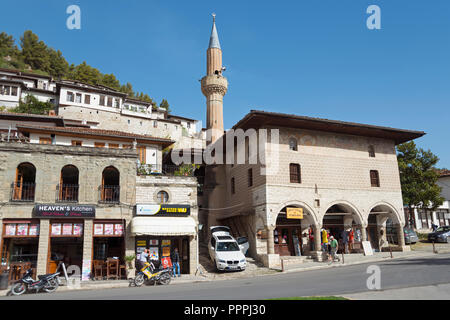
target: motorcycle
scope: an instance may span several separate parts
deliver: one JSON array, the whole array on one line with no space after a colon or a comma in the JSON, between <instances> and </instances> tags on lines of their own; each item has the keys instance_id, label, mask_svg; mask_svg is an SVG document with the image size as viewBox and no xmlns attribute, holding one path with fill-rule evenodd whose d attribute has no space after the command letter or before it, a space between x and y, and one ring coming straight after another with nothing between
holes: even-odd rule
<instances>
[{"instance_id":1,"label":"motorcycle","mask_svg":"<svg viewBox=\"0 0 450 320\"><path fill-rule=\"evenodd\" d=\"M171 280L171 268L160 269L162 268L156 269L153 263L145 262L144 266L136 276L134 280L134 284L138 287L143 285L145 281L153 282L155 284L157 283L163 285L168 285Z\"/></svg>"},{"instance_id":2,"label":"motorcycle","mask_svg":"<svg viewBox=\"0 0 450 320\"><path fill-rule=\"evenodd\" d=\"M12 287L10 292L14 295L20 295L28 291L34 290L36 293L42 289L44 291L48 293L52 293L58 289L59 285L59 281L58 277L60 273L59 272L51 274L42 275L38 276L38 280L34 280L31 275L32 273L32 269L28 269L22 278L16 283Z\"/></svg>"}]
</instances>

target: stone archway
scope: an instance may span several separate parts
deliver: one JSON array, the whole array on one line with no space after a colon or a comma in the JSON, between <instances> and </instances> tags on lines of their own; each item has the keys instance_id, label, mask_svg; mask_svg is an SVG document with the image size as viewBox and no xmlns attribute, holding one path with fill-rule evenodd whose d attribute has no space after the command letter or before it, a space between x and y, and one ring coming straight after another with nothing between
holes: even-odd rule
<instances>
[{"instance_id":1,"label":"stone archway","mask_svg":"<svg viewBox=\"0 0 450 320\"><path fill-rule=\"evenodd\" d=\"M366 236L366 223L358 209L352 204L346 201L336 201L329 204L322 218L322 227L327 233L335 238L339 243L339 252L352 253L359 253L362 249L362 242ZM321 241L324 236L325 235L321 234Z\"/></svg>"},{"instance_id":2,"label":"stone archway","mask_svg":"<svg viewBox=\"0 0 450 320\"><path fill-rule=\"evenodd\" d=\"M308 239L304 239L305 233L309 234L309 227L313 228L311 232L319 228L317 216L312 208L304 202L292 200L284 203L277 206L272 213L267 222L267 250L268 254L278 254L282 256L291 255L291 256L300 255L309 255L311 252L311 247L309 243L307 243ZM301 208L303 211L303 219L292 219L287 217L287 208Z\"/></svg>"},{"instance_id":3,"label":"stone archway","mask_svg":"<svg viewBox=\"0 0 450 320\"><path fill-rule=\"evenodd\" d=\"M397 210L389 203L381 202L380 203L374 204L369 211L367 230L368 241L370 241L372 248L378 251L386 250L390 244L396 244L404 248L405 244L403 229L403 222Z\"/></svg>"}]
</instances>

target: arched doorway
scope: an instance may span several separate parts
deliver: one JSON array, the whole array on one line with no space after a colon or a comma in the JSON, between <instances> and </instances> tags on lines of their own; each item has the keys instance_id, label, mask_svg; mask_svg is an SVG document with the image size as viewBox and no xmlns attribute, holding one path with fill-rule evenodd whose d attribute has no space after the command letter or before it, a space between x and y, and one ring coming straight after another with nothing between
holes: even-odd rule
<instances>
[{"instance_id":1,"label":"arched doorway","mask_svg":"<svg viewBox=\"0 0 450 320\"><path fill-rule=\"evenodd\" d=\"M308 228L315 224L314 223L311 213L304 207L298 204L294 204L283 207L278 214L274 231L274 250L275 254L279 254L281 256L300 256L305 255L311 251L307 244L303 244L303 234L308 232Z\"/></svg>"},{"instance_id":2,"label":"arched doorway","mask_svg":"<svg viewBox=\"0 0 450 320\"><path fill-rule=\"evenodd\" d=\"M62 168L61 173L59 189L59 201L78 202L79 178L79 172L76 166L71 165L67 165Z\"/></svg>"},{"instance_id":3,"label":"arched doorway","mask_svg":"<svg viewBox=\"0 0 450 320\"><path fill-rule=\"evenodd\" d=\"M362 248L362 229L363 222L361 217L354 207L352 205L345 203L332 204L327 210L323 218L322 227L325 230L339 242L339 252L352 253L360 252Z\"/></svg>"},{"instance_id":4,"label":"arched doorway","mask_svg":"<svg viewBox=\"0 0 450 320\"><path fill-rule=\"evenodd\" d=\"M16 169L16 176L13 188L13 192L12 199L19 201L34 201L35 191L36 168L33 164L29 163L20 163Z\"/></svg>"},{"instance_id":5,"label":"arched doorway","mask_svg":"<svg viewBox=\"0 0 450 320\"><path fill-rule=\"evenodd\" d=\"M403 232L400 221L395 210L390 205L384 204L378 204L371 209L368 218L367 235L372 247L376 251L381 251L385 248L388 248L390 244L398 244L400 240L399 229L401 230L401 237L403 237Z\"/></svg>"},{"instance_id":6,"label":"arched doorway","mask_svg":"<svg viewBox=\"0 0 450 320\"><path fill-rule=\"evenodd\" d=\"M103 170L102 175L102 184L100 188L101 192L101 201L109 203L118 203L120 200L120 175L118 170L114 166L109 166Z\"/></svg>"}]
</instances>

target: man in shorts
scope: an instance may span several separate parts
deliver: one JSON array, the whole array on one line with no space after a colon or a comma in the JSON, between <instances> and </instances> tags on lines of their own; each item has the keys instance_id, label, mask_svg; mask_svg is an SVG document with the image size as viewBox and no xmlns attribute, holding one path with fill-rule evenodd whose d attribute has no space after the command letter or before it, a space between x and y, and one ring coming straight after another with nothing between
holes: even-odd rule
<instances>
[{"instance_id":1,"label":"man in shorts","mask_svg":"<svg viewBox=\"0 0 450 320\"><path fill-rule=\"evenodd\" d=\"M338 245L338 241L332 236L330 236L330 245L329 243L331 250L330 259L332 264L337 257L338 261L340 261L339 257L337 255Z\"/></svg>"}]
</instances>

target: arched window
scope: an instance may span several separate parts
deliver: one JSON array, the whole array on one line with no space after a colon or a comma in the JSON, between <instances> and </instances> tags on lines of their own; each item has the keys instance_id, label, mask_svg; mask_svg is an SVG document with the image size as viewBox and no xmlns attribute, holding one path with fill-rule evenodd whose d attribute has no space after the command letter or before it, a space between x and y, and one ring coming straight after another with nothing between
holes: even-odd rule
<instances>
[{"instance_id":1,"label":"arched window","mask_svg":"<svg viewBox=\"0 0 450 320\"><path fill-rule=\"evenodd\" d=\"M290 138L289 141L289 150L293 151L297 151L298 149L297 140L294 138Z\"/></svg>"},{"instance_id":2,"label":"arched window","mask_svg":"<svg viewBox=\"0 0 450 320\"><path fill-rule=\"evenodd\" d=\"M79 178L79 172L76 166L71 165L67 165L62 168L61 173L58 197L59 201L78 202Z\"/></svg>"},{"instance_id":3,"label":"arched window","mask_svg":"<svg viewBox=\"0 0 450 320\"><path fill-rule=\"evenodd\" d=\"M169 198L169 196L167 192L165 191L159 191L157 194L157 201L159 204L163 204L168 202Z\"/></svg>"},{"instance_id":4,"label":"arched window","mask_svg":"<svg viewBox=\"0 0 450 320\"><path fill-rule=\"evenodd\" d=\"M35 189L36 168L33 164L29 163L20 163L16 169L16 176L15 181L13 185L13 189L12 200L25 201L34 201Z\"/></svg>"},{"instance_id":5,"label":"arched window","mask_svg":"<svg viewBox=\"0 0 450 320\"><path fill-rule=\"evenodd\" d=\"M114 166L109 166L103 170L102 175L102 184L100 188L101 192L101 202L114 203L118 203L120 200L120 175L118 170Z\"/></svg>"}]
</instances>

